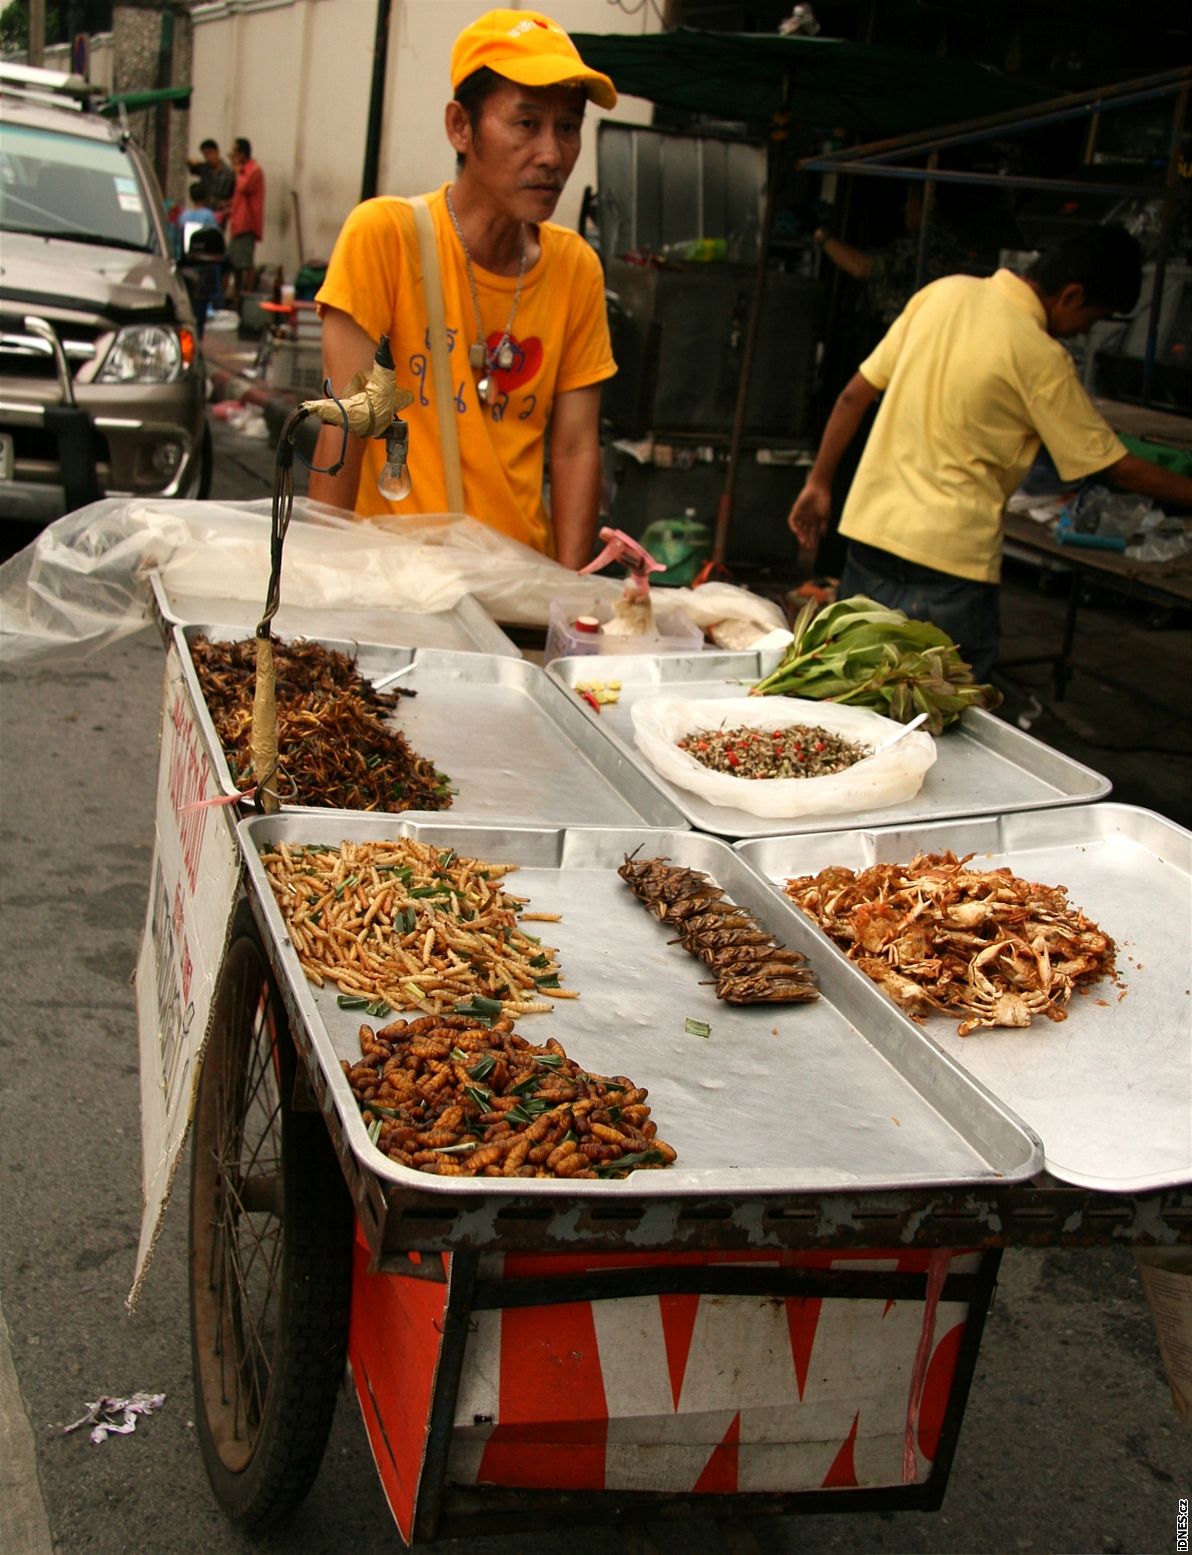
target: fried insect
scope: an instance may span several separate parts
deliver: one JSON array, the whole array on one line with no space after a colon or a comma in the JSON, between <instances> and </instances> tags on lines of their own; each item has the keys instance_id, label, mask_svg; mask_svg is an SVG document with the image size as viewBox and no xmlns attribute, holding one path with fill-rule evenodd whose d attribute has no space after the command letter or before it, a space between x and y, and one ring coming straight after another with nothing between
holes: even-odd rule
<instances>
[{"instance_id":1,"label":"fried insect","mask_svg":"<svg viewBox=\"0 0 1192 1555\"><path fill-rule=\"evenodd\" d=\"M909 865L878 864L858 873L841 866L786 881L786 895L846 950L850 958L916 1019L934 1009L961 1020L958 1032L963 1037L982 1027L1028 1027L1036 1015L1063 1021L1073 988L1115 976L1115 942L1069 902L1065 889L1022 880L1006 868L976 871L966 867L973 854L960 858L950 853L917 855Z\"/></svg>"},{"instance_id":2,"label":"fried insect","mask_svg":"<svg viewBox=\"0 0 1192 1555\"><path fill-rule=\"evenodd\" d=\"M677 1157L672 1147L658 1138L645 1098L648 1093L624 1076L606 1077L589 1073L571 1060L555 1038L535 1047L515 1032L511 1018L500 1018L491 1024L463 1016L432 1017L400 1021L375 1031L365 1024L359 1032L363 1060L343 1069L378 1149L396 1163L435 1175L534 1178L623 1178L635 1169L668 1167Z\"/></svg>"},{"instance_id":3,"label":"fried insect","mask_svg":"<svg viewBox=\"0 0 1192 1555\"><path fill-rule=\"evenodd\" d=\"M274 642L279 770L289 803L394 813L412 809L438 811L451 806L450 780L427 759L413 752L402 733L384 720L402 695L418 694L405 688L386 693L377 691L360 673L349 656L310 641ZM255 641L213 642L200 634L191 640L190 651L202 691L235 784L243 789L252 786L251 732L255 671Z\"/></svg>"},{"instance_id":4,"label":"fried insect","mask_svg":"<svg viewBox=\"0 0 1192 1555\"><path fill-rule=\"evenodd\" d=\"M809 1002L819 997L814 975L799 953L779 946L772 936L703 873L673 865L663 858L640 860L628 855L618 872L639 899L661 919L677 928L677 942L704 961L714 971L717 996L729 1003Z\"/></svg>"},{"instance_id":5,"label":"fried insect","mask_svg":"<svg viewBox=\"0 0 1192 1555\"><path fill-rule=\"evenodd\" d=\"M576 997L575 991L559 987L561 971L555 952L521 927L525 899L506 892L499 882L517 866L468 858L409 837L377 842L343 842L338 848L291 846L283 841L261 852L261 861L305 974L317 987L332 982L346 998L435 1015L480 998L484 1014L549 1012L551 997Z\"/></svg>"}]
</instances>

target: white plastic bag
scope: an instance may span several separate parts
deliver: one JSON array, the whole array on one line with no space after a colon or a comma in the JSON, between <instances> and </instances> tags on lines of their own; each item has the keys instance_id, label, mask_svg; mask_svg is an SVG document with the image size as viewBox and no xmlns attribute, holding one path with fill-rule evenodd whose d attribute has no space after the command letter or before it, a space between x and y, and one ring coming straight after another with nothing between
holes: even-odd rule
<instances>
[{"instance_id":1,"label":"white plastic bag","mask_svg":"<svg viewBox=\"0 0 1192 1555\"><path fill-rule=\"evenodd\" d=\"M152 618L144 570L155 568L170 596L247 600L264 605L270 573L270 501L228 503L108 498L58 519L0 568L0 659L9 664L48 657L73 658L141 629ZM298 497L285 543L281 600L311 608L437 612L449 609L470 592L495 620L511 625L546 626L554 599L575 616L611 608L625 587L621 579L580 575L472 518L456 515L387 515L365 523L326 505ZM651 593L656 607L682 611L699 625L728 618L758 623L759 632L784 621L774 603L732 585L709 584L697 589L660 589Z\"/></svg>"},{"instance_id":2,"label":"white plastic bag","mask_svg":"<svg viewBox=\"0 0 1192 1555\"><path fill-rule=\"evenodd\" d=\"M905 726L869 710L818 701L785 697L750 697L694 701L674 696L641 699L631 707L636 744L662 777L714 804L732 807L769 819L868 811L904 802L915 796L937 754L934 740L921 729L905 734L888 750L877 750L840 773L804 778L749 779L712 771L678 746L678 740L698 730L743 727L774 729L815 724L856 743L877 747L903 730Z\"/></svg>"}]
</instances>

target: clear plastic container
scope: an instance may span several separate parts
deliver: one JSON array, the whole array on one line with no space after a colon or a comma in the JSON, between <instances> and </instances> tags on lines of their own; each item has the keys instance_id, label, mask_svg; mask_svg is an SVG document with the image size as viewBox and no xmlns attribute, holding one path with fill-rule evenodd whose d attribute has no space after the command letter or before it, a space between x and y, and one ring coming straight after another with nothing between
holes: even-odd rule
<instances>
[{"instance_id":1,"label":"clear plastic container","mask_svg":"<svg viewBox=\"0 0 1192 1555\"><path fill-rule=\"evenodd\" d=\"M553 599L550 605L548 630L544 655L544 663L556 658L586 655L689 653L699 651L704 645L703 629L680 610L653 604L656 633L642 636L614 636L576 629L574 607ZM597 606L585 613L595 616L601 624L613 618L613 608Z\"/></svg>"}]
</instances>

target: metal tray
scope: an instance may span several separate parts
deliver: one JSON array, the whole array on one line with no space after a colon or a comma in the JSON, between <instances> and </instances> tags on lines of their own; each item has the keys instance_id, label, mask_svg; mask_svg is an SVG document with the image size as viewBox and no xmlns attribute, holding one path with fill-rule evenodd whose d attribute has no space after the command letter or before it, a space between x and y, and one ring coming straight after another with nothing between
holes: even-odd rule
<instances>
[{"instance_id":1,"label":"metal tray","mask_svg":"<svg viewBox=\"0 0 1192 1555\"><path fill-rule=\"evenodd\" d=\"M602 705L599 715L575 698L604 736L670 798L695 828L728 838L751 838L799 832L836 831L862 826L916 823L958 816L1026 810L1079 803L1105 797L1111 786L1106 778L986 712L972 708L938 739L938 756L916 797L904 804L850 814L773 820L714 804L662 778L635 745L630 708L641 697L676 694L695 699L737 697L779 664L781 651L718 653L707 650L692 656L620 656L596 667L591 658L577 657L554 659L546 672L569 690L579 681L618 679L622 683L619 702Z\"/></svg>"},{"instance_id":2,"label":"metal tray","mask_svg":"<svg viewBox=\"0 0 1192 1555\"><path fill-rule=\"evenodd\" d=\"M419 695L402 700L392 716L413 747L451 777L456 792L449 814L457 820L555 825L686 826L676 805L594 730L575 700L525 659L319 638L322 645L354 654L361 672L381 691L407 685ZM218 640L230 635L225 627L195 623L174 629L200 730L224 794L237 792L204 700L188 646L199 632ZM290 807L305 813L323 814L324 807Z\"/></svg>"},{"instance_id":3,"label":"metal tray","mask_svg":"<svg viewBox=\"0 0 1192 1555\"><path fill-rule=\"evenodd\" d=\"M803 1005L736 1007L721 1003L701 981L708 969L679 946L667 944L672 932L645 909L615 872L627 852L641 848L706 871L780 939L799 950L816 940L804 917L775 895L725 843L688 832L458 827L367 815L317 817L307 812L242 821L238 831L256 907L297 1027L306 1033L346 1146L359 1165L389 1184L440 1198L538 1194L557 1199L591 1193L614 1197L747 1196L917 1185L1004 1182L1030 1176L1040 1168L1038 1144L1014 1117L893 1010L865 978L815 945L822 998ZM339 1063L359 1056L360 1013L339 1009L335 987L316 989L303 975L260 861L259 848L276 842L325 844L399 835L521 865L511 889L530 899L530 910L561 913L561 922L544 926L577 1000L560 1000L552 1013L522 1017L517 1029L540 1043L553 1034L578 1063L646 1085L658 1131L678 1152L678 1165L610 1182L433 1178L391 1162L371 1146ZM706 1040L684 1031L687 1016L708 1022L712 1032Z\"/></svg>"},{"instance_id":4,"label":"metal tray","mask_svg":"<svg viewBox=\"0 0 1192 1555\"><path fill-rule=\"evenodd\" d=\"M951 849L1040 882L1065 885L1073 902L1116 940L1120 990L1107 983L1084 996L1074 995L1063 1023L1040 1020L1027 1030L981 1030L961 1039L954 1022L943 1015L928 1017L923 1028L936 1045L1026 1122L1043 1139L1047 1170L1057 1179L1083 1187L1132 1192L1192 1182L1192 1059L1190 923L1192 912L1192 833L1148 810L1107 803L953 823L826 835L800 835L738 844L736 850L780 891L783 880L834 865L862 868L879 861L907 861L916 853ZM819 965L832 943L816 928Z\"/></svg>"},{"instance_id":5,"label":"metal tray","mask_svg":"<svg viewBox=\"0 0 1192 1555\"><path fill-rule=\"evenodd\" d=\"M351 641L359 637L379 645L439 648L464 652L480 652L515 658L521 657L520 650L471 595L465 595L449 610L432 612L347 608L307 608L283 601L273 621L278 636ZM200 622L219 623L217 627L204 627L225 636L252 634L262 614L263 602L203 596L171 594L159 573L150 574L155 616L164 637L168 638L171 628Z\"/></svg>"}]
</instances>

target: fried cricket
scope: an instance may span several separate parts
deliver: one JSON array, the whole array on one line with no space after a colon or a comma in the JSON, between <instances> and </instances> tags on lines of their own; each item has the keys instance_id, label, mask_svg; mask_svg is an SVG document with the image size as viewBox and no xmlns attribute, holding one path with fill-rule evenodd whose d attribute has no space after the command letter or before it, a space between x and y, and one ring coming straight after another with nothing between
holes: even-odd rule
<instances>
[{"instance_id":1,"label":"fried cricket","mask_svg":"<svg viewBox=\"0 0 1192 1555\"><path fill-rule=\"evenodd\" d=\"M662 920L677 927L679 943L713 969L717 997L734 1004L806 1002L819 998L814 976L800 953L784 948L704 873L672 864L661 858L641 860L628 856L617 872L639 899Z\"/></svg>"},{"instance_id":2,"label":"fried cricket","mask_svg":"<svg viewBox=\"0 0 1192 1555\"><path fill-rule=\"evenodd\" d=\"M289 803L395 813L413 809L437 811L451 806L450 780L429 761L412 750L402 733L385 720L402 695L417 695L406 688L380 693L359 672L349 656L311 641L274 642L280 785ZM213 642L199 634L190 644L192 659L210 715L236 785L244 789L252 785L251 737L255 663L255 642Z\"/></svg>"}]
</instances>

